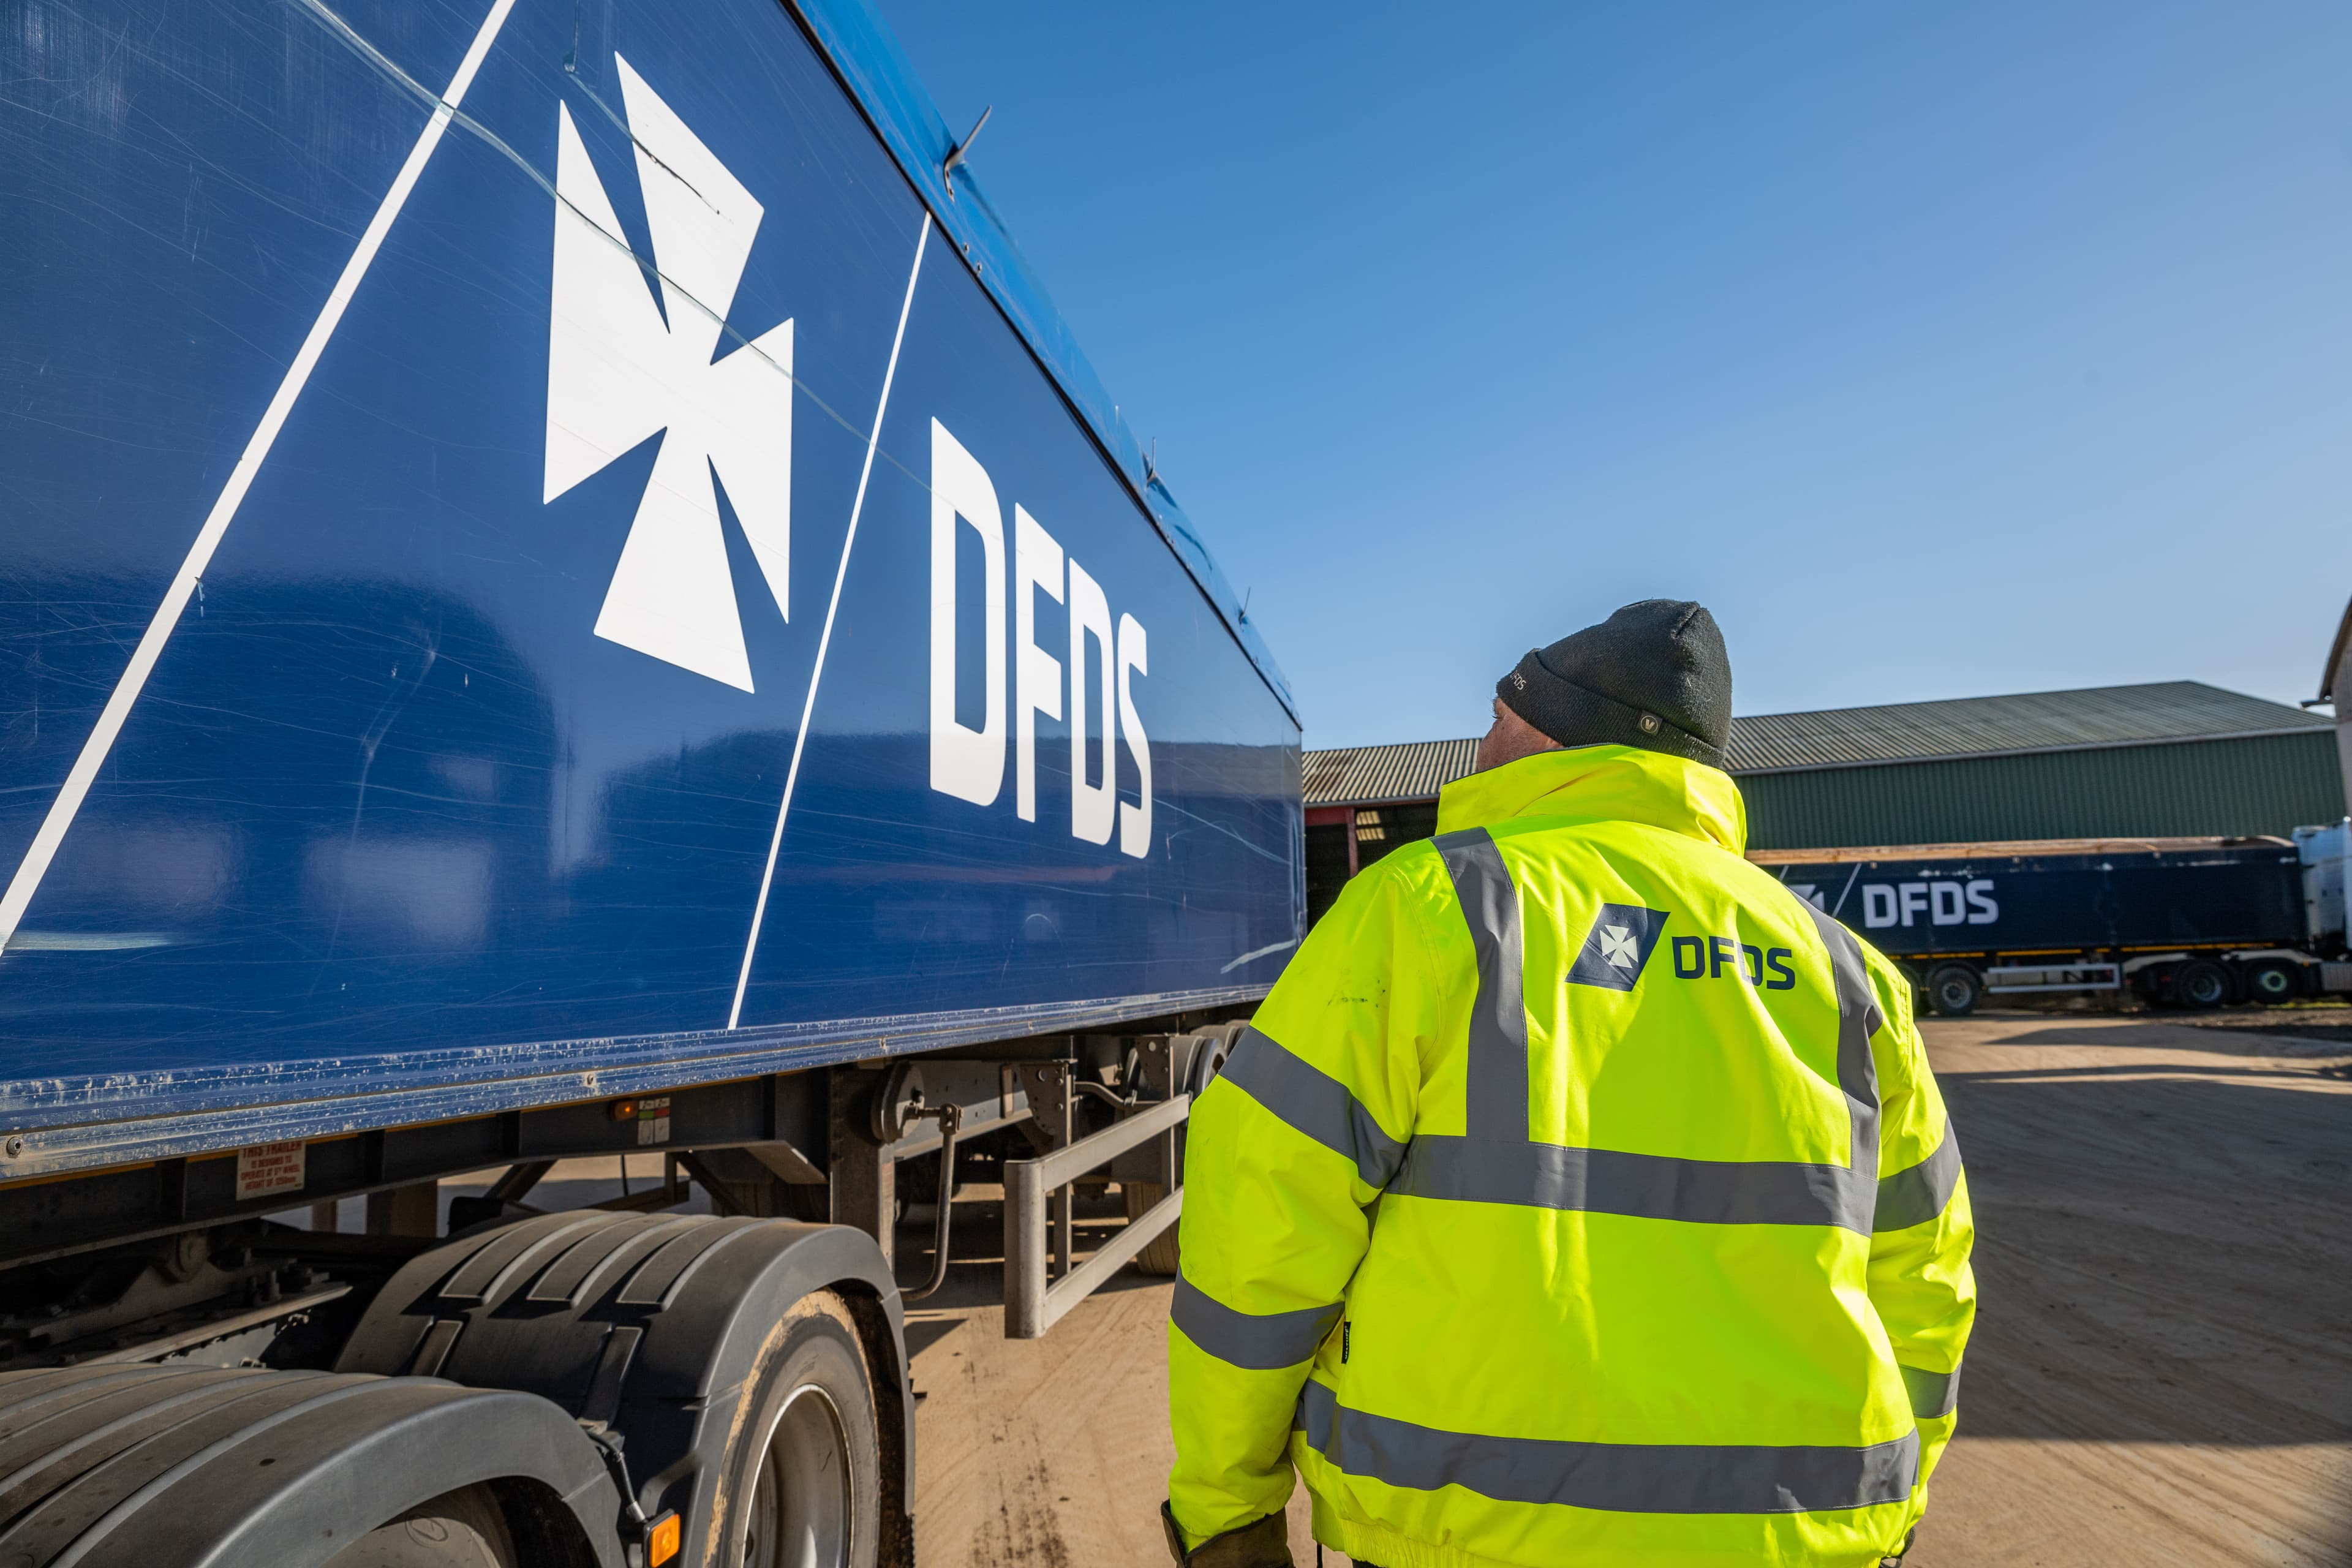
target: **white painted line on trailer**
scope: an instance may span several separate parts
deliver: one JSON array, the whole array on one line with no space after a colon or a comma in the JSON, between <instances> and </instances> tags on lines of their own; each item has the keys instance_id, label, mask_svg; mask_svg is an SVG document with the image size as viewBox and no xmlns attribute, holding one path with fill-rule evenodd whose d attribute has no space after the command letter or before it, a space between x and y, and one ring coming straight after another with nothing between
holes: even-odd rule
<instances>
[{"instance_id":1,"label":"white painted line on trailer","mask_svg":"<svg viewBox=\"0 0 2352 1568\"><path fill-rule=\"evenodd\" d=\"M515 0L497 0L351 257L251 437L13 878L0 901L0 951L7 946L199 582L353 295L439 142L512 7Z\"/></svg>"},{"instance_id":2,"label":"white painted line on trailer","mask_svg":"<svg viewBox=\"0 0 2352 1568\"><path fill-rule=\"evenodd\" d=\"M1223 965L1219 973L1223 974L1260 958L1297 946L1298 939L1293 938L1248 952Z\"/></svg>"},{"instance_id":3,"label":"white painted line on trailer","mask_svg":"<svg viewBox=\"0 0 2352 1568\"><path fill-rule=\"evenodd\" d=\"M854 501L788 770L727 1026L730 1031L738 1026L808 731L875 458L931 225L931 214L926 209Z\"/></svg>"}]
</instances>

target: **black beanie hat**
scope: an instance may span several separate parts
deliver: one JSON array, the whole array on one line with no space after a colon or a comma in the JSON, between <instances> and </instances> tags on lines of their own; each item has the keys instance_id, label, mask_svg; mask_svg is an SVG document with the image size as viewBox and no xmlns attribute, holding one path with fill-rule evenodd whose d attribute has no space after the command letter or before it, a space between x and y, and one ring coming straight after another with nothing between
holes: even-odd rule
<instances>
[{"instance_id":1,"label":"black beanie hat","mask_svg":"<svg viewBox=\"0 0 2352 1568\"><path fill-rule=\"evenodd\" d=\"M1659 751L1721 768L1731 711L1731 673L1721 633L1707 609L1692 601L1648 600L1622 606L1601 624L1580 630L1540 650L1532 650L1496 685L1498 698L1529 725L1566 747L1615 743Z\"/></svg>"}]
</instances>

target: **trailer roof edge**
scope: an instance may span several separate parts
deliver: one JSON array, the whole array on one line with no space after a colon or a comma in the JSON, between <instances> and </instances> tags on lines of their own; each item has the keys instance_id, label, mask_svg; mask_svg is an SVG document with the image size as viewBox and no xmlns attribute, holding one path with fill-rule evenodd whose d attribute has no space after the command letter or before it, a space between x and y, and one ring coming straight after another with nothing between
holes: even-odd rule
<instances>
[{"instance_id":1,"label":"trailer roof edge","mask_svg":"<svg viewBox=\"0 0 2352 1568\"><path fill-rule=\"evenodd\" d=\"M1281 668L1188 517L1151 464L1009 231L996 214L968 162L947 173L947 161L960 145L891 30L867 0L782 0L786 9L796 16L942 231L953 240L981 283L1093 438L1105 458L1188 573L1294 723L1301 721L1296 699Z\"/></svg>"}]
</instances>

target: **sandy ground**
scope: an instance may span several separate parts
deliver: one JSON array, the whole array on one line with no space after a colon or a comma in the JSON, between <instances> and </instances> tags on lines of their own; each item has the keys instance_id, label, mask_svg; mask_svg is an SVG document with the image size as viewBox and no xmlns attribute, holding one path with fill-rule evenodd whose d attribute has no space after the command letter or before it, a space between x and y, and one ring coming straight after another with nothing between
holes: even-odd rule
<instances>
[{"instance_id":1,"label":"sandy ground","mask_svg":"<svg viewBox=\"0 0 2352 1568\"><path fill-rule=\"evenodd\" d=\"M1979 1563L2344 1564L2352 1562L2352 1084L2319 1072L2352 1055L2344 1042L2163 1023L2029 1016L1928 1024L1928 1044L1963 1143L1978 1218L1980 1320L1963 1380L1960 1436L1935 1483L1933 1505L1910 1562L1925 1568Z\"/></svg>"},{"instance_id":2,"label":"sandy ground","mask_svg":"<svg viewBox=\"0 0 2352 1568\"><path fill-rule=\"evenodd\" d=\"M1976 1258L1983 1305L1963 1389L1961 1423L1909 1564L1921 1568L2352 1564L2352 1084L2317 1070L2352 1057L2347 1043L2121 1018L2025 1015L1927 1023L1928 1042L1961 1136L1981 1236ZM920 1412L918 1534L926 1568L1079 1568L1164 1562L1156 1514L1169 1463L1164 1340L1169 1286L1128 1273L1034 1342L1003 1339L997 1209L978 1200L957 1207L963 1237L947 1292L909 1312ZM1302 1565L1316 1560L1294 1505L1293 1546ZM902 1269L913 1274L925 1242L908 1231Z\"/></svg>"}]
</instances>

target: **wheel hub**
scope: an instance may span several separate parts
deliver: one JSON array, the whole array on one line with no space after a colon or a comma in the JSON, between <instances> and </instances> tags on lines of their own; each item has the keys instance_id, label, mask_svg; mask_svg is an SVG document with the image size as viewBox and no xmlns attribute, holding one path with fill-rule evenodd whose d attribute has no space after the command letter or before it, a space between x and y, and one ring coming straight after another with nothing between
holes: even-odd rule
<instances>
[{"instance_id":1,"label":"wheel hub","mask_svg":"<svg viewBox=\"0 0 2352 1568\"><path fill-rule=\"evenodd\" d=\"M769 1436L758 1472L740 1560L744 1568L848 1568L851 1547L850 1468L846 1439L838 1412L824 1390L812 1383L794 1389L786 1401Z\"/></svg>"}]
</instances>

